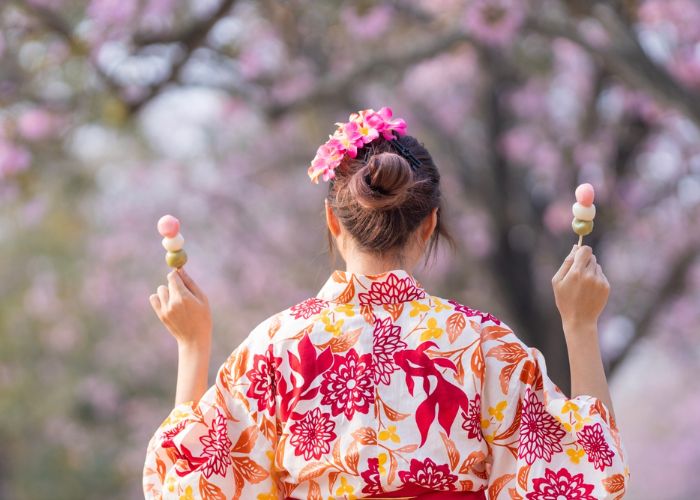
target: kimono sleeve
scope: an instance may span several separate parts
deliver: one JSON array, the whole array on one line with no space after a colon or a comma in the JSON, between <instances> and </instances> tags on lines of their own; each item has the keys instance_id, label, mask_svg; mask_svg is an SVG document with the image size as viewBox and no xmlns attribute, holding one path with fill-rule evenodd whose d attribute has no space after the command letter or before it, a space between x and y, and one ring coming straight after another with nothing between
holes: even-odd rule
<instances>
[{"instance_id":1,"label":"kimono sleeve","mask_svg":"<svg viewBox=\"0 0 700 500\"><path fill-rule=\"evenodd\" d=\"M149 441L143 471L143 490L146 499L194 499L225 498L230 499L277 498L276 487L270 472L276 441L275 400L273 394L275 372L272 345L267 343L267 335L263 332L265 340L257 341L253 338L255 330L229 357L217 371L215 384L208 389L198 402L188 401L174 407Z\"/></svg>"},{"instance_id":2,"label":"kimono sleeve","mask_svg":"<svg viewBox=\"0 0 700 500\"><path fill-rule=\"evenodd\" d=\"M511 499L577 498L590 500L623 498L629 478L627 454L612 416L601 400L589 395L580 395L569 399L548 376L544 356L537 348L527 346L519 339L508 325L501 321L489 319L483 323L480 335L480 346L484 370L482 380L481 405L482 430L489 449L488 498L496 500Z\"/></svg>"}]
</instances>

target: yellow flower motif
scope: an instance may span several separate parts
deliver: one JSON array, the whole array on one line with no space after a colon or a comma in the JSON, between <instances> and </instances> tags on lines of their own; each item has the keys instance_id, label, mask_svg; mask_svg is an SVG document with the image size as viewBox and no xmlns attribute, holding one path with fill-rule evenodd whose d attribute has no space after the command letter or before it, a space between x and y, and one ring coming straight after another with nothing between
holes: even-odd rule
<instances>
[{"instance_id":1,"label":"yellow flower motif","mask_svg":"<svg viewBox=\"0 0 700 500\"><path fill-rule=\"evenodd\" d=\"M355 315L354 309L352 304L348 303L344 304L342 304L336 307L335 311L339 313L342 313L350 317Z\"/></svg>"},{"instance_id":2,"label":"yellow flower motif","mask_svg":"<svg viewBox=\"0 0 700 500\"><path fill-rule=\"evenodd\" d=\"M387 472L385 466L384 468L384 464L386 464L388 457L386 453L380 453L378 456L378 470L381 476L382 475L386 475Z\"/></svg>"},{"instance_id":3,"label":"yellow flower motif","mask_svg":"<svg viewBox=\"0 0 700 500\"><path fill-rule=\"evenodd\" d=\"M565 428L567 432L571 432L573 428L571 424L567 422L563 422L562 424L564 428Z\"/></svg>"},{"instance_id":4,"label":"yellow flower motif","mask_svg":"<svg viewBox=\"0 0 700 500\"><path fill-rule=\"evenodd\" d=\"M341 319L334 323L330 319L328 310L324 310L321 317L322 322L326 325L324 330L330 332L337 337L341 333L344 320Z\"/></svg>"},{"instance_id":5,"label":"yellow flower motif","mask_svg":"<svg viewBox=\"0 0 700 500\"><path fill-rule=\"evenodd\" d=\"M482 419L481 421L481 425L482 429L483 429L487 428L490 424L490 420L488 419Z\"/></svg>"},{"instance_id":6,"label":"yellow flower motif","mask_svg":"<svg viewBox=\"0 0 700 500\"><path fill-rule=\"evenodd\" d=\"M169 476L166 481L168 485L168 489L170 492L174 492L175 488L175 478L171 476Z\"/></svg>"},{"instance_id":7,"label":"yellow flower motif","mask_svg":"<svg viewBox=\"0 0 700 500\"><path fill-rule=\"evenodd\" d=\"M438 323L436 318L432 317L428 319L427 326L426 330L421 334L420 339L421 341L425 341L433 338L438 339L443 333L443 329L438 327Z\"/></svg>"},{"instance_id":8,"label":"yellow flower motif","mask_svg":"<svg viewBox=\"0 0 700 500\"><path fill-rule=\"evenodd\" d=\"M418 315L422 312L426 312L430 310L430 307L427 305L414 300L410 302L412 307L412 308L409 314L410 317L414 317Z\"/></svg>"},{"instance_id":9,"label":"yellow flower motif","mask_svg":"<svg viewBox=\"0 0 700 500\"><path fill-rule=\"evenodd\" d=\"M493 434L485 434L484 437L485 438L487 442L492 443L495 439L495 433Z\"/></svg>"},{"instance_id":10,"label":"yellow flower motif","mask_svg":"<svg viewBox=\"0 0 700 500\"><path fill-rule=\"evenodd\" d=\"M436 304L434 308L435 312L439 312L443 310L449 310L453 309L450 306L446 305L436 297L433 297L433 300Z\"/></svg>"},{"instance_id":11,"label":"yellow flower motif","mask_svg":"<svg viewBox=\"0 0 700 500\"><path fill-rule=\"evenodd\" d=\"M355 500L356 498L354 494L353 495L354 489L352 486L347 483L347 479L343 476L341 479L341 486L337 490L335 495L340 496L347 494L348 500Z\"/></svg>"},{"instance_id":12,"label":"yellow flower motif","mask_svg":"<svg viewBox=\"0 0 700 500\"><path fill-rule=\"evenodd\" d=\"M585 452L584 452L583 448L582 448L578 450L570 449L567 450L567 454L570 458L573 463L578 464L580 459L584 456Z\"/></svg>"},{"instance_id":13,"label":"yellow flower motif","mask_svg":"<svg viewBox=\"0 0 700 500\"><path fill-rule=\"evenodd\" d=\"M577 411L580 409L579 408L575 403L571 401L567 401L563 407L562 408L562 413L569 411Z\"/></svg>"},{"instance_id":14,"label":"yellow flower motif","mask_svg":"<svg viewBox=\"0 0 700 500\"><path fill-rule=\"evenodd\" d=\"M488 410L489 414L495 417L498 421L502 421L504 417L502 410L506 408L507 404L505 400L500 402L494 407L489 407Z\"/></svg>"},{"instance_id":15,"label":"yellow flower motif","mask_svg":"<svg viewBox=\"0 0 700 500\"><path fill-rule=\"evenodd\" d=\"M379 440L390 440L396 443L400 443L400 438L396 432L396 425L389 425L386 429L379 432Z\"/></svg>"},{"instance_id":16,"label":"yellow flower motif","mask_svg":"<svg viewBox=\"0 0 700 500\"><path fill-rule=\"evenodd\" d=\"M194 498L193 491L191 486L187 486L184 494L179 497L179 500L194 500Z\"/></svg>"},{"instance_id":17,"label":"yellow flower motif","mask_svg":"<svg viewBox=\"0 0 700 500\"><path fill-rule=\"evenodd\" d=\"M257 495L257 500L278 500L279 498L278 492L275 484L273 483L271 490L267 493L261 493Z\"/></svg>"}]
</instances>

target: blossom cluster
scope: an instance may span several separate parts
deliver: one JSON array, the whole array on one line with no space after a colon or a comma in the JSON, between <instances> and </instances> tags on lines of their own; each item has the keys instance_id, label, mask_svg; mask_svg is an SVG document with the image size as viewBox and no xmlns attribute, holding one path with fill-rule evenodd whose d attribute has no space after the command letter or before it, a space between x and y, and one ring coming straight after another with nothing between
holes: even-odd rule
<instances>
[{"instance_id":1,"label":"blossom cluster","mask_svg":"<svg viewBox=\"0 0 700 500\"><path fill-rule=\"evenodd\" d=\"M346 123L336 122L337 128L334 134L329 136L329 140L318 148L317 152L308 169L308 174L312 181L317 184L321 175L325 182L335 177L335 169L346 155L352 158L356 158L358 149L381 136L388 140L394 139L393 131L402 136L406 133L406 124L404 120L399 118L392 118L392 111L390 107L382 107L379 111L375 111L371 108L352 113Z\"/></svg>"}]
</instances>

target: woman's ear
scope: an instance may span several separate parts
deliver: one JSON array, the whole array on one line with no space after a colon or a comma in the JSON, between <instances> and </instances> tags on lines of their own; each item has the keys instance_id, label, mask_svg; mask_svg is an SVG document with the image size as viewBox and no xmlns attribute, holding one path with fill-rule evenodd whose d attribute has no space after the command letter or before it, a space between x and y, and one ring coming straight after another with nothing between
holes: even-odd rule
<instances>
[{"instance_id":1,"label":"woman's ear","mask_svg":"<svg viewBox=\"0 0 700 500\"><path fill-rule=\"evenodd\" d=\"M423 223L422 230L422 238L425 243L431 236L437 224L437 213L438 207L435 207L432 211L430 215L425 218L426 219Z\"/></svg>"},{"instance_id":2,"label":"woman's ear","mask_svg":"<svg viewBox=\"0 0 700 500\"><path fill-rule=\"evenodd\" d=\"M340 225L338 220L329 203L327 198L324 198L326 217L328 227L332 235L336 237L340 234Z\"/></svg>"}]
</instances>

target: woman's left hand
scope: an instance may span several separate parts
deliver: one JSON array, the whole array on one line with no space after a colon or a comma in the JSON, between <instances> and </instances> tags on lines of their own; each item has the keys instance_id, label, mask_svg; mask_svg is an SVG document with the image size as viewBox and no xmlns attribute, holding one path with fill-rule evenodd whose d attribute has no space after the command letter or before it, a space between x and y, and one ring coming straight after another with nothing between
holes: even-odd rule
<instances>
[{"instance_id":1,"label":"woman's left hand","mask_svg":"<svg viewBox=\"0 0 700 500\"><path fill-rule=\"evenodd\" d=\"M156 294L151 294L149 300L156 314L160 320L174 337L180 346L208 346L211 340L212 330L212 320L208 298L182 267L167 274L168 286L160 285Z\"/></svg>"}]
</instances>

